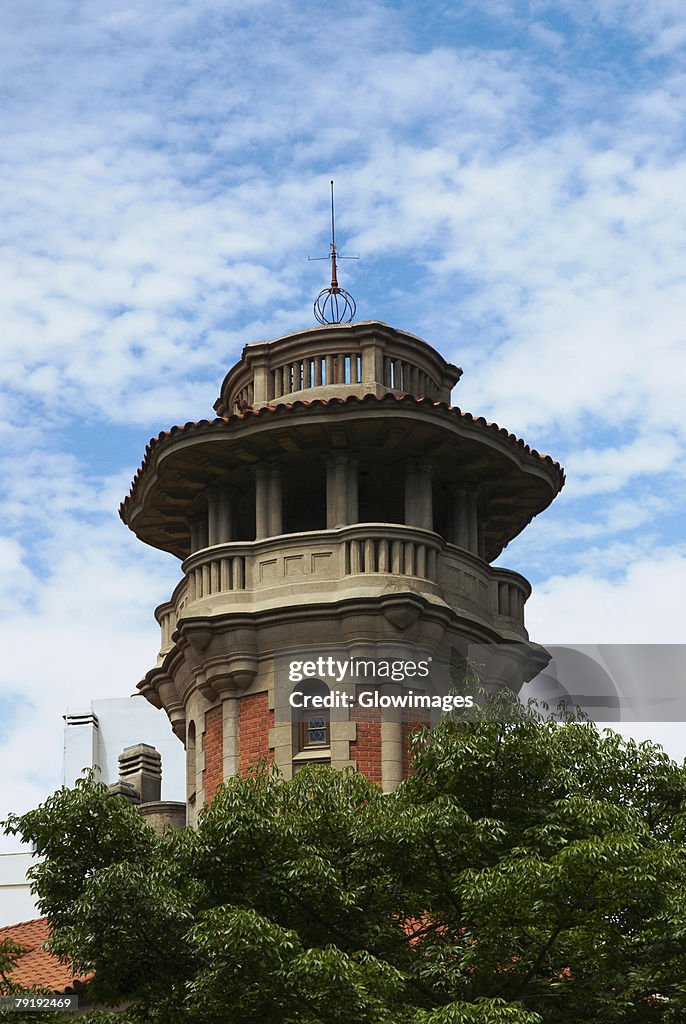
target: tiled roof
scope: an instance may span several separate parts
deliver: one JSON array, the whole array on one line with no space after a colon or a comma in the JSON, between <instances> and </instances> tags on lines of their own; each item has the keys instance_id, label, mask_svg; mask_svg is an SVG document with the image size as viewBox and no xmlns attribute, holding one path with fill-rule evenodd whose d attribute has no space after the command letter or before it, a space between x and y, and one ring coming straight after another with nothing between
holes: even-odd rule
<instances>
[{"instance_id":1,"label":"tiled roof","mask_svg":"<svg viewBox=\"0 0 686 1024\"><path fill-rule=\"evenodd\" d=\"M547 463L557 472L560 490L565 480L563 468L548 455L541 454L515 435L482 417L477 417L456 407L424 397L416 397L408 394L400 395L388 393L382 399L370 394L361 398L355 395L328 399L302 400L254 409L250 409L227 417L220 417L174 426L150 440L146 446L143 460L133 479L129 493L120 506L119 512L123 519L127 504L133 499L153 453L158 446L172 438L192 432L199 432L221 424L236 425L253 418L277 417L287 413L345 405L382 404L386 403L411 404L434 410L498 434L531 457Z\"/></svg>"},{"instance_id":2,"label":"tiled roof","mask_svg":"<svg viewBox=\"0 0 686 1024\"><path fill-rule=\"evenodd\" d=\"M87 981L89 977L75 976L71 970L43 947L49 937L49 930L47 918L41 918L0 928L0 941L10 940L26 950L18 959L10 975L12 982L27 987L46 988L55 993L71 993L76 991Z\"/></svg>"}]
</instances>

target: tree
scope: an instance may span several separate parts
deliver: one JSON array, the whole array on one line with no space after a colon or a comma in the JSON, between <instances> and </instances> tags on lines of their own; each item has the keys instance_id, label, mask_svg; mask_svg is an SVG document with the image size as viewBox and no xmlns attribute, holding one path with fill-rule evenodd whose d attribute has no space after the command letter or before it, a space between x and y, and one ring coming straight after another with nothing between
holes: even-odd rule
<instances>
[{"instance_id":1,"label":"tree","mask_svg":"<svg viewBox=\"0 0 686 1024\"><path fill-rule=\"evenodd\" d=\"M12 940L5 939L0 942L0 996L6 996L10 995L17 990L18 986L12 979L12 972L21 956L26 951L23 947Z\"/></svg>"},{"instance_id":2,"label":"tree","mask_svg":"<svg viewBox=\"0 0 686 1024\"><path fill-rule=\"evenodd\" d=\"M54 950L83 972L96 971L91 994L104 1004L128 1004L127 1010L96 1019L193 1024L244 1024L549 1024L681 1022L686 1011L686 772L654 745L631 742L586 722L555 723L527 711L513 720L448 720L417 737L413 774L389 797L357 772L307 766L286 782L266 763L223 785L195 831L170 832L158 839L130 805L90 779L55 794L36 810L10 820L9 828L34 843L45 859L32 870L41 910L51 918Z\"/></svg>"}]
</instances>

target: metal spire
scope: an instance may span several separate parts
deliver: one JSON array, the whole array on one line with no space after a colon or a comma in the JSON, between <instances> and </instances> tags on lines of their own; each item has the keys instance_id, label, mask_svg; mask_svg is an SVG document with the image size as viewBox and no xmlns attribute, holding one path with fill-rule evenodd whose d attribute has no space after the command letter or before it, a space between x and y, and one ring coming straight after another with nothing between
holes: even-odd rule
<instances>
[{"instance_id":1,"label":"metal spire","mask_svg":"<svg viewBox=\"0 0 686 1024\"><path fill-rule=\"evenodd\" d=\"M331 259L331 283L329 287L322 290L318 295L313 306L316 319L320 324L330 324L351 323L356 311L356 303L350 294L339 286L337 275L337 259L358 259L359 257L342 256L338 253L335 240L334 182L331 179L331 231L330 254L326 257L308 257L309 260Z\"/></svg>"}]
</instances>

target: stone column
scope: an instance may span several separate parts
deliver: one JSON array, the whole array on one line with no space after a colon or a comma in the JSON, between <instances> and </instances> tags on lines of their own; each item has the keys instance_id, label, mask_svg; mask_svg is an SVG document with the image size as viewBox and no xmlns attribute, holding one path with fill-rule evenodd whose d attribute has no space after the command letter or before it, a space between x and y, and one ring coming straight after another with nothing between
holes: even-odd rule
<instances>
[{"instance_id":1,"label":"stone column","mask_svg":"<svg viewBox=\"0 0 686 1024\"><path fill-rule=\"evenodd\" d=\"M269 468L261 465L254 468L255 492L255 530L256 540L265 539L269 534L269 510L268 506L269 496Z\"/></svg>"},{"instance_id":2,"label":"stone column","mask_svg":"<svg viewBox=\"0 0 686 1024\"><path fill-rule=\"evenodd\" d=\"M384 380L383 365L384 355L383 344L380 340L373 338L361 341L361 364L362 382L369 384L373 383L382 384Z\"/></svg>"},{"instance_id":3,"label":"stone column","mask_svg":"<svg viewBox=\"0 0 686 1024\"><path fill-rule=\"evenodd\" d=\"M235 493L235 489L227 485L221 485L219 489L218 532L218 538L217 543L227 543L234 539L234 511L233 506Z\"/></svg>"},{"instance_id":4,"label":"stone column","mask_svg":"<svg viewBox=\"0 0 686 1024\"><path fill-rule=\"evenodd\" d=\"M327 529L332 529L343 526L348 525L352 502L349 492L350 478L350 458L348 453L337 453L327 460ZM354 504L357 505L356 494Z\"/></svg>"},{"instance_id":5,"label":"stone column","mask_svg":"<svg viewBox=\"0 0 686 1024\"><path fill-rule=\"evenodd\" d=\"M192 554L200 548L199 533L199 523L197 515L189 518L190 534L190 550Z\"/></svg>"},{"instance_id":6,"label":"stone column","mask_svg":"<svg viewBox=\"0 0 686 1024\"><path fill-rule=\"evenodd\" d=\"M208 518L207 511L199 514L198 521L198 530L199 548L205 548L209 546L208 523Z\"/></svg>"},{"instance_id":7,"label":"stone column","mask_svg":"<svg viewBox=\"0 0 686 1024\"><path fill-rule=\"evenodd\" d=\"M468 504L468 548L472 553L477 554L478 550L478 494L476 486L469 489L467 496Z\"/></svg>"},{"instance_id":8,"label":"stone column","mask_svg":"<svg viewBox=\"0 0 686 1024\"><path fill-rule=\"evenodd\" d=\"M282 477L280 468L272 468L269 474L268 503L268 512L269 536L277 536L283 532L282 519Z\"/></svg>"},{"instance_id":9,"label":"stone column","mask_svg":"<svg viewBox=\"0 0 686 1024\"><path fill-rule=\"evenodd\" d=\"M217 487L210 487L207 494L208 506L208 546L213 546L219 543L219 534L220 530L219 525L219 491Z\"/></svg>"},{"instance_id":10,"label":"stone column","mask_svg":"<svg viewBox=\"0 0 686 1024\"><path fill-rule=\"evenodd\" d=\"M433 531L432 467L428 462L408 459L405 465L405 524Z\"/></svg>"},{"instance_id":11,"label":"stone column","mask_svg":"<svg viewBox=\"0 0 686 1024\"><path fill-rule=\"evenodd\" d=\"M351 458L348 465L347 482L347 520L348 524L356 524L359 520L358 496L359 464L357 458Z\"/></svg>"},{"instance_id":12,"label":"stone column","mask_svg":"<svg viewBox=\"0 0 686 1024\"><path fill-rule=\"evenodd\" d=\"M486 526L485 521L480 521L477 528L478 540L478 549L477 553L480 558L485 560L486 554L485 532Z\"/></svg>"},{"instance_id":13,"label":"stone column","mask_svg":"<svg viewBox=\"0 0 686 1024\"><path fill-rule=\"evenodd\" d=\"M381 765L382 787L384 793L392 793L402 780L403 759L402 712L400 708L384 708L381 712ZM385 695L393 695L402 693L400 686L386 683L380 687L380 694Z\"/></svg>"},{"instance_id":14,"label":"stone column","mask_svg":"<svg viewBox=\"0 0 686 1024\"><path fill-rule=\"evenodd\" d=\"M408 459L405 464L405 480L404 493L405 515L404 513L405 524L409 526L414 526L418 525L418 492L419 491L417 462L413 459Z\"/></svg>"},{"instance_id":15,"label":"stone column","mask_svg":"<svg viewBox=\"0 0 686 1024\"><path fill-rule=\"evenodd\" d=\"M223 745L223 778L228 779L238 774L238 696L236 692L222 694Z\"/></svg>"},{"instance_id":16,"label":"stone column","mask_svg":"<svg viewBox=\"0 0 686 1024\"><path fill-rule=\"evenodd\" d=\"M418 465L417 478L417 520L416 525L427 530L433 530L433 501L432 478L432 468L429 462L420 461Z\"/></svg>"},{"instance_id":17,"label":"stone column","mask_svg":"<svg viewBox=\"0 0 686 1024\"><path fill-rule=\"evenodd\" d=\"M268 402L269 396L269 382L268 378L269 372L268 365L266 357L262 357L253 364L253 404L257 407L263 406Z\"/></svg>"},{"instance_id":18,"label":"stone column","mask_svg":"<svg viewBox=\"0 0 686 1024\"><path fill-rule=\"evenodd\" d=\"M468 516L467 496L466 487L453 487L453 542L461 548L468 549L469 543Z\"/></svg>"},{"instance_id":19,"label":"stone column","mask_svg":"<svg viewBox=\"0 0 686 1024\"><path fill-rule=\"evenodd\" d=\"M326 473L326 529L333 529L335 525L334 503L335 487L335 465L332 457L326 459L325 467Z\"/></svg>"}]
</instances>

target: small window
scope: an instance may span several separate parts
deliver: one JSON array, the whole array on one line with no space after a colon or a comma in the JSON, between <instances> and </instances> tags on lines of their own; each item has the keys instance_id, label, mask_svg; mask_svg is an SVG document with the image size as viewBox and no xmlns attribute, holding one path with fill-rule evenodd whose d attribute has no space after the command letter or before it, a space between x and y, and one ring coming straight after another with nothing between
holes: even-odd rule
<instances>
[{"instance_id":1,"label":"small window","mask_svg":"<svg viewBox=\"0 0 686 1024\"><path fill-rule=\"evenodd\" d=\"M307 749L319 746L329 746L329 723L328 714L320 712L315 713L303 712L303 717L300 722L300 749Z\"/></svg>"},{"instance_id":2,"label":"small window","mask_svg":"<svg viewBox=\"0 0 686 1024\"><path fill-rule=\"evenodd\" d=\"M316 679L298 684L292 692L301 696L299 702L304 706L293 708L293 736L295 752L314 751L320 748L325 749L330 746L330 714L328 708L312 707L309 702L308 698L329 696L330 692L329 688L322 682Z\"/></svg>"},{"instance_id":3,"label":"small window","mask_svg":"<svg viewBox=\"0 0 686 1024\"><path fill-rule=\"evenodd\" d=\"M192 720L188 725L186 741L186 782L187 800L193 802L196 796L196 729L195 724Z\"/></svg>"}]
</instances>

